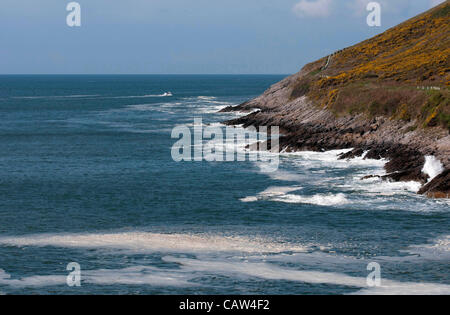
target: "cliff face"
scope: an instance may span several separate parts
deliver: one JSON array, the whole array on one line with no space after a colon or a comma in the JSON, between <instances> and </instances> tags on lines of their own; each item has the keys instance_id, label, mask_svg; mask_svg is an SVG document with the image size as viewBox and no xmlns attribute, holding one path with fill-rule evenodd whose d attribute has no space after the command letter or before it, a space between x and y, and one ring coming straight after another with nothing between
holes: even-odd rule
<instances>
[{"instance_id":1,"label":"cliff face","mask_svg":"<svg viewBox=\"0 0 450 315\"><path fill-rule=\"evenodd\" d=\"M397 26L373 38L307 65L299 72L270 87L263 95L237 106L224 109L224 111L247 111L259 109L259 111L226 123L261 126L280 126L284 135L280 140L280 149L289 151L302 150L321 150L356 148L341 158L351 158L367 152L365 158L387 158L387 178L398 181L417 180L425 184L430 179L422 171L427 154L440 160L446 171L422 188L420 193L435 197L446 197L450 195L449 183L450 155L450 104L449 100L450 68L450 2L446 1L432 10Z\"/></svg>"}]
</instances>

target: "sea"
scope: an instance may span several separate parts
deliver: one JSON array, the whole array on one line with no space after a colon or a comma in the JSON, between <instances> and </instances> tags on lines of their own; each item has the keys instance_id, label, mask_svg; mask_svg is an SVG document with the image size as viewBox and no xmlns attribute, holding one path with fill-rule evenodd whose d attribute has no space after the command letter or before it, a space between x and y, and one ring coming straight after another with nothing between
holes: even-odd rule
<instances>
[{"instance_id":1,"label":"sea","mask_svg":"<svg viewBox=\"0 0 450 315\"><path fill-rule=\"evenodd\" d=\"M225 128L222 122L241 116L246 113L219 113L220 109L254 98L286 76L280 75L4 75L0 77L0 294L253 294L257 295L362 294L450 294L450 203L448 199L432 200L416 194L421 184L413 182L384 182L377 178L362 179L365 175L384 174L383 164L387 161L363 159L339 160L338 155L346 151L274 153L279 161L277 170L267 171L256 161L247 160L217 161L175 161L172 150L178 139L173 133L174 128L182 126L191 130L196 118L205 126Z\"/></svg>"}]
</instances>

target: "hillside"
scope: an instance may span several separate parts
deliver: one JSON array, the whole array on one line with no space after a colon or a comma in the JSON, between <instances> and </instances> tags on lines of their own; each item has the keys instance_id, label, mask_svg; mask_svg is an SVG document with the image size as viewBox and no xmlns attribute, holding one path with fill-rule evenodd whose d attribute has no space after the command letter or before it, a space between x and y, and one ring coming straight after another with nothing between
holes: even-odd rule
<instances>
[{"instance_id":1,"label":"hillside","mask_svg":"<svg viewBox=\"0 0 450 315\"><path fill-rule=\"evenodd\" d=\"M450 108L448 88L450 84L450 5L448 2L395 27L373 38L334 54L330 59L328 67L324 70L324 65L328 58L322 59L307 66L309 73L294 83L291 98L307 95L319 105L326 107L338 114L363 112L371 116L384 115L394 119L408 120L415 119L424 126L440 125L450 129Z\"/></svg>"},{"instance_id":2,"label":"hillside","mask_svg":"<svg viewBox=\"0 0 450 315\"><path fill-rule=\"evenodd\" d=\"M422 171L426 156L431 155L440 160L446 171L426 185L420 192L433 197L447 197L450 193L449 187L450 151L450 94L450 0L377 36L306 65L300 72L274 85L261 96L238 106L228 108L223 111L241 111L261 109L257 112L227 123L250 125L279 125L285 136L280 140L281 150L323 150L347 148L356 149L342 158L349 158L367 153L366 158L387 158L391 161L386 166L389 180L418 180L425 184L430 180Z\"/></svg>"}]
</instances>

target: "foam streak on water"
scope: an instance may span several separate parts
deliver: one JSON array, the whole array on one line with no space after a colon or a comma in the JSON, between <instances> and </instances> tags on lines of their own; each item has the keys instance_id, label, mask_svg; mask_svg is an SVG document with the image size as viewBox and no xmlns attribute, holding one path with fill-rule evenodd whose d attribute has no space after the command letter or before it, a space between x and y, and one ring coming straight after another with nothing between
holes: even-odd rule
<instances>
[{"instance_id":1,"label":"foam streak on water","mask_svg":"<svg viewBox=\"0 0 450 315\"><path fill-rule=\"evenodd\" d=\"M18 237L8 237L0 238L0 244L18 246L47 246L66 247L99 248L124 249L142 253L157 252L191 252L195 253L204 252L243 252L247 253L264 252L268 252L272 253L290 251L303 251L307 248L301 246L278 243L269 240L232 236L228 237L224 236L208 235L172 234L165 234L141 232L131 232L127 233L93 234L59 234L37 235Z\"/></svg>"}]
</instances>

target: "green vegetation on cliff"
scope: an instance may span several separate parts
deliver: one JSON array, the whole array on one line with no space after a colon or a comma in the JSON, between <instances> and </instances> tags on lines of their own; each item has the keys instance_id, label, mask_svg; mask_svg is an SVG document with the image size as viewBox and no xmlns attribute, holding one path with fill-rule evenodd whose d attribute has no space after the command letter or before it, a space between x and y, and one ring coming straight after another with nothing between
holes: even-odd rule
<instances>
[{"instance_id":1,"label":"green vegetation on cliff","mask_svg":"<svg viewBox=\"0 0 450 315\"><path fill-rule=\"evenodd\" d=\"M320 106L328 108L338 115L350 113L364 113L371 117L381 115L396 119L409 121L414 120L418 122L417 127L426 127L441 126L450 129L450 58L450 0L375 37L336 53L329 58L327 57L307 65L304 69L308 74L300 78L292 88L291 99L306 95Z\"/></svg>"}]
</instances>

